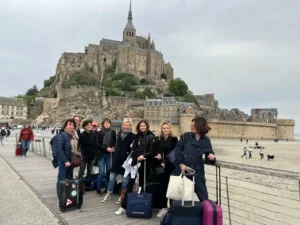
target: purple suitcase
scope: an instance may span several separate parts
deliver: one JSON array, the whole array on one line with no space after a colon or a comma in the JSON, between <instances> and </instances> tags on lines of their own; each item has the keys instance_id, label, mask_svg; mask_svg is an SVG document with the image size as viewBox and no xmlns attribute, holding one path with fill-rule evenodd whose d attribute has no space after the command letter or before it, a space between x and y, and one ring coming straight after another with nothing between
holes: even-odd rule
<instances>
[{"instance_id":1,"label":"purple suitcase","mask_svg":"<svg viewBox=\"0 0 300 225\"><path fill-rule=\"evenodd\" d=\"M223 215L221 205L221 175L220 168L217 164L216 166L216 190L217 202L210 200L205 200L203 203L203 225L222 225L223 223Z\"/></svg>"}]
</instances>

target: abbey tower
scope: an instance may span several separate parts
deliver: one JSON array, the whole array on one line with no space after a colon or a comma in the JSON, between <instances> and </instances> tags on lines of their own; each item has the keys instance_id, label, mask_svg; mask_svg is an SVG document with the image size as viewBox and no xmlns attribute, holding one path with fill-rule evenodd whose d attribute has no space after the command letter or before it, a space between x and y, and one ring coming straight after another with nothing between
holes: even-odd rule
<instances>
[{"instance_id":1,"label":"abbey tower","mask_svg":"<svg viewBox=\"0 0 300 225\"><path fill-rule=\"evenodd\" d=\"M133 19L132 6L130 1L130 5L126 25L123 31L123 41L107 39L101 39L99 45L91 44L85 47L83 53L63 53L58 63L56 73L56 84L67 78L76 71L79 71L85 68L89 69L96 73L100 73L102 69L107 68L115 62L116 64L116 73L128 73L133 74L139 78L139 79L144 78L151 81L159 80L162 73L166 74L168 80L172 79L174 75L173 69L170 63L165 63L162 53L156 50L154 41L151 40L150 33L147 38L142 36L137 36L135 27L133 23Z\"/></svg>"}]
</instances>

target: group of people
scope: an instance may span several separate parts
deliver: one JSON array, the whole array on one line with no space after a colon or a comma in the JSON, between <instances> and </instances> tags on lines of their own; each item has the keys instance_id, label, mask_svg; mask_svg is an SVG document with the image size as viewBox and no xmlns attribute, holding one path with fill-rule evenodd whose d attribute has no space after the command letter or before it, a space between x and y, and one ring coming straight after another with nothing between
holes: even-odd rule
<instances>
[{"instance_id":1,"label":"group of people","mask_svg":"<svg viewBox=\"0 0 300 225\"><path fill-rule=\"evenodd\" d=\"M244 147L243 151L243 155L241 157L242 159L245 155L246 159L252 159L252 150L253 152L251 145L249 148L245 147ZM259 152L261 160L265 159L264 158L264 149L266 148L262 147Z\"/></svg>"},{"instance_id":2,"label":"group of people","mask_svg":"<svg viewBox=\"0 0 300 225\"><path fill-rule=\"evenodd\" d=\"M73 179L73 168L71 164L72 153L81 154L83 161L80 166L78 177L82 178L86 169L87 171L87 176L91 176L95 163L99 168L99 172L97 182L97 196L103 196L101 203L110 202L118 174L122 179L122 189L124 194L118 202L122 206L114 213L118 215L126 212L127 194L132 192L136 183L136 179L138 174L138 185L143 188L146 184L146 192L148 192L150 183L160 184L155 189L149 188L154 192L153 203L153 207L160 209L157 217L162 217L168 212L168 201L166 195L171 174L178 175L182 172L186 171L188 166L196 171L195 180L195 191L201 201L209 199L205 183L204 164L202 156L205 155L207 160L214 161L215 157L210 140L206 135L210 129L206 120L202 117L197 117L192 120L191 127L191 132L184 133L179 140L173 133L171 124L167 122L162 123L160 135L156 136L150 130L149 123L145 120L139 121L133 133L131 121L124 121L121 129L118 133L112 129L112 123L110 119L104 119L101 123L101 129L96 121L88 120L82 122L83 133L79 129L81 122L79 116L75 116L73 119L69 119L65 122L64 127L58 135L58 156L57 154L58 166L57 195L59 197L59 184L62 179ZM110 171L109 180L107 187L103 187L102 179L108 169ZM144 183L144 166L146 162L146 183ZM174 156L172 161L168 156L172 150ZM104 196L102 190L108 188Z\"/></svg>"}]
</instances>

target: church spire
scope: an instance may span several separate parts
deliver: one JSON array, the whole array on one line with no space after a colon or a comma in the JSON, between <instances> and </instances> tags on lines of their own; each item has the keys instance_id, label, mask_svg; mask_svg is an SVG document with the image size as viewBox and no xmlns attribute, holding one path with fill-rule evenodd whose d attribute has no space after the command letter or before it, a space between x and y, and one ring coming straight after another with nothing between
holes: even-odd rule
<instances>
[{"instance_id":1,"label":"church spire","mask_svg":"<svg viewBox=\"0 0 300 225\"><path fill-rule=\"evenodd\" d=\"M130 30L136 31L135 30L135 28L132 22L133 19L132 14L132 7L131 0L130 1L130 5L128 14L128 18L126 19L128 19L125 29Z\"/></svg>"},{"instance_id":2,"label":"church spire","mask_svg":"<svg viewBox=\"0 0 300 225\"><path fill-rule=\"evenodd\" d=\"M132 20L131 21L133 20L132 15L132 5L131 0L130 1L130 5L128 15L128 20Z\"/></svg>"}]
</instances>

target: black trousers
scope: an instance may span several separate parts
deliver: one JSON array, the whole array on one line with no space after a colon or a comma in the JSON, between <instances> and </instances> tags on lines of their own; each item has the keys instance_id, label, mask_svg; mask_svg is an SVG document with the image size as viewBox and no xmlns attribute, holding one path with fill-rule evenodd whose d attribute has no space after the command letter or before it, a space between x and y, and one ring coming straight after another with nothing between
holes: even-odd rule
<instances>
[{"instance_id":1,"label":"black trousers","mask_svg":"<svg viewBox=\"0 0 300 225\"><path fill-rule=\"evenodd\" d=\"M128 193L132 193L133 191L133 186L134 188L136 178L132 178L134 179L130 179L127 185L125 195L121 205L122 208L126 209L127 207L127 203ZM138 170L139 178L139 187L141 187L143 192L144 188L144 166L143 161L142 163ZM131 174L127 175L130 176L130 175Z\"/></svg>"}]
</instances>

